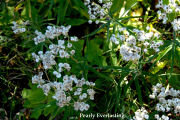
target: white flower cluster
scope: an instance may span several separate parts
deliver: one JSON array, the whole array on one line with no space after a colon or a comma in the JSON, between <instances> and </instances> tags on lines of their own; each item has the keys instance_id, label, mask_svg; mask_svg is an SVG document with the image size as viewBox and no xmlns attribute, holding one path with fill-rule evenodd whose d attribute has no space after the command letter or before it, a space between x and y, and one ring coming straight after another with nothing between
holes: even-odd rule
<instances>
[{"instance_id":1,"label":"white flower cluster","mask_svg":"<svg viewBox=\"0 0 180 120\"><path fill-rule=\"evenodd\" d=\"M44 72L39 72L39 74L32 77L32 82L33 84L37 84L41 85L45 83L46 82L42 79L43 73Z\"/></svg>"},{"instance_id":2,"label":"white flower cluster","mask_svg":"<svg viewBox=\"0 0 180 120\"><path fill-rule=\"evenodd\" d=\"M71 26L65 27L64 26L58 27L48 26L45 35L44 35L40 32L36 31L36 34L39 36L34 39L36 41L35 44L45 41L45 38L54 39L60 35L64 36L64 40L57 40L57 44L50 44L48 48L49 48L44 54L43 51L39 51L38 54L34 53L32 53L32 55L36 62L38 62L42 61L44 69L50 69L54 67L55 65L56 70L53 71L53 75L55 75L57 79L55 80L61 80L63 81L55 82L50 82L52 81L44 82L46 81L42 79L43 74L41 71L39 74L32 77L32 83L34 84L38 84L38 87L42 89L45 95L47 96L50 91L51 90L55 92L55 94L51 97L57 101L57 105L60 107L69 106L72 102L74 105L74 109L77 110L84 111L88 110L90 106L85 102L89 99L94 101L94 97L95 91L91 88L95 86L95 83L87 81L83 78L79 79L74 75L69 75L70 73L71 68L70 64L61 62L57 63L55 58L58 57L62 59L65 58L70 58L70 56L75 54L75 50L72 50L73 44L71 43L78 41L78 37L69 37L68 34L70 27ZM66 75L66 72L68 72L68 75Z\"/></svg>"},{"instance_id":3,"label":"white flower cluster","mask_svg":"<svg viewBox=\"0 0 180 120\"><path fill-rule=\"evenodd\" d=\"M180 98L179 100L180 94L180 90L175 90L174 88L166 89L164 88L166 87L161 86L163 85L159 83L152 87L153 93L149 96L152 100L153 99L157 98L159 102L159 103L156 104L156 110L162 112L174 112L176 114L180 113ZM160 120L159 118L158 120Z\"/></svg>"},{"instance_id":4,"label":"white flower cluster","mask_svg":"<svg viewBox=\"0 0 180 120\"><path fill-rule=\"evenodd\" d=\"M164 44L163 43L162 41L156 42L153 41L151 45L150 44L150 48L154 49L156 52L159 52L159 47Z\"/></svg>"},{"instance_id":5,"label":"white flower cluster","mask_svg":"<svg viewBox=\"0 0 180 120\"><path fill-rule=\"evenodd\" d=\"M50 39L54 39L54 38L59 36L62 35L66 37L68 36L69 29L72 27L70 25L66 27L64 26L57 27L53 26L47 26L47 29L45 33L45 36Z\"/></svg>"},{"instance_id":6,"label":"white flower cluster","mask_svg":"<svg viewBox=\"0 0 180 120\"><path fill-rule=\"evenodd\" d=\"M66 37L68 36L69 28L70 30L71 26L66 26L68 27L62 26L58 27L52 26L47 26L47 30L46 30L45 34L43 34L37 30L35 32L36 36L37 35L34 39L34 41L36 45L40 43L45 41L47 39L45 38L50 39L54 39L59 36L62 35Z\"/></svg>"},{"instance_id":7,"label":"white flower cluster","mask_svg":"<svg viewBox=\"0 0 180 120\"><path fill-rule=\"evenodd\" d=\"M42 32L40 32L37 30L36 29L35 34L38 36L34 38L34 41L36 45L39 43L46 41L45 40L45 35L42 34Z\"/></svg>"},{"instance_id":8,"label":"white flower cluster","mask_svg":"<svg viewBox=\"0 0 180 120\"><path fill-rule=\"evenodd\" d=\"M74 108L77 112L77 110L83 111L87 111L89 109L89 105L83 102L75 102L74 104Z\"/></svg>"},{"instance_id":9,"label":"white flower cluster","mask_svg":"<svg viewBox=\"0 0 180 120\"><path fill-rule=\"evenodd\" d=\"M161 118L158 114L154 114L156 115L154 116L156 120L169 120L169 117L164 115L161 116Z\"/></svg>"},{"instance_id":10,"label":"white flower cluster","mask_svg":"<svg viewBox=\"0 0 180 120\"><path fill-rule=\"evenodd\" d=\"M14 21L12 22L13 26L11 27L14 33L15 34L19 34L25 32L26 30L25 26L29 24L29 21L23 22L22 24L18 24L18 23Z\"/></svg>"},{"instance_id":11,"label":"white flower cluster","mask_svg":"<svg viewBox=\"0 0 180 120\"><path fill-rule=\"evenodd\" d=\"M41 71L39 74L32 77L32 83L34 84L38 84L38 87L42 89L45 95L47 96L50 90L53 89L55 92L54 96L51 97L56 100L57 100L57 105L60 107L68 106L72 102L76 99L78 100L75 103L74 101L74 109L76 110L85 111L83 110L88 110L89 106L85 101L89 98L90 100L94 100L94 96L95 92L92 88L88 89L86 88L90 87L94 87L95 85L95 83L87 81L86 82L84 78L80 79L77 79L75 75L68 76L68 75L63 76L63 82L51 82L45 83L45 79L44 81L42 78L43 73ZM70 100L73 98L73 101ZM78 95L78 99L77 98Z\"/></svg>"},{"instance_id":12,"label":"white flower cluster","mask_svg":"<svg viewBox=\"0 0 180 120\"><path fill-rule=\"evenodd\" d=\"M84 4L86 5L88 9L88 13L90 17L90 20L88 21L90 25L94 20L96 24L98 24L100 19L106 18L104 17L107 15L108 9L110 9L112 4L111 0L85 0Z\"/></svg>"},{"instance_id":13,"label":"white flower cluster","mask_svg":"<svg viewBox=\"0 0 180 120\"><path fill-rule=\"evenodd\" d=\"M141 56L140 54L142 50L145 53L149 52L148 51L148 49L153 49L157 52L159 51L159 47L164 44L163 43L162 41L157 42L158 37L159 39L159 35L158 33L148 32L147 33L144 31L136 29L133 29L132 33L135 35L130 35L130 33L125 29L127 28L121 28L120 27L119 32L117 35L113 34L112 35L110 38L110 42L111 41L117 45L121 45L120 48L120 54L122 55L122 59L126 61L130 61L130 60L134 61L138 60Z\"/></svg>"},{"instance_id":14,"label":"white flower cluster","mask_svg":"<svg viewBox=\"0 0 180 120\"><path fill-rule=\"evenodd\" d=\"M54 71L53 74L58 78L62 77L61 76L61 72L63 71L63 68L67 70L68 71L70 71L71 68L69 64L67 63L59 63L58 66L59 66L58 71Z\"/></svg>"},{"instance_id":15,"label":"white flower cluster","mask_svg":"<svg viewBox=\"0 0 180 120\"><path fill-rule=\"evenodd\" d=\"M58 36L58 35L62 35L64 36L64 40L58 40L58 44L50 44L49 47L49 51L46 51L44 54L43 51L39 51L38 54L34 53L32 53L32 55L36 62L42 61L44 69L48 69L52 68L53 65L56 65L56 63L55 59L58 55L61 58L71 58L69 57L75 54L75 50L72 50L72 42L74 42L78 41L78 38L76 36L72 37L69 38L69 40L65 40L66 36L67 37L70 26L66 27L63 26L59 27L58 26L56 30L59 32L55 32L55 30L54 30L56 27L48 26L48 31L47 30L44 36L41 32L36 31L35 33L38 35L35 39L34 37L35 44L39 44L37 43L45 41L45 38L48 38L46 33L50 34L51 31L49 29L53 29L51 35L51 39ZM54 74L60 78L60 73L59 75L56 71ZM65 68L66 66L68 64L65 64Z\"/></svg>"},{"instance_id":16,"label":"white flower cluster","mask_svg":"<svg viewBox=\"0 0 180 120\"><path fill-rule=\"evenodd\" d=\"M142 109L138 109L135 113L135 117L134 115L133 119L130 120L145 120L149 119L149 117L148 113L144 107L140 108Z\"/></svg>"},{"instance_id":17,"label":"white flower cluster","mask_svg":"<svg viewBox=\"0 0 180 120\"><path fill-rule=\"evenodd\" d=\"M130 61L130 60L134 61L139 59L140 57L139 53L141 49L140 48L135 46L131 47L126 44L125 44L121 46L120 49L120 54L122 55L122 59L126 61Z\"/></svg>"},{"instance_id":18,"label":"white flower cluster","mask_svg":"<svg viewBox=\"0 0 180 120\"><path fill-rule=\"evenodd\" d=\"M56 61L53 59L55 59L55 55L50 52L52 51L46 51L43 55L43 51L39 51L38 54L38 56L36 53L32 53L32 55L36 62L39 62L41 59L43 64L44 69L48 69L52 68L53 65L56 65Z\"/></svg>"},{"instance_id":19,"label":"white flower cluster","mask_svg":"<svg viewBox=\"0 0 180 120\"><path fill-rule=\"evenodd\" d=\"M174 31L179 31L180 29L180 18L176 19L174 19L171 23L173 27Z\"/></svg>"},{"instance_id":20,"label":"white flower cluster","mask_svg":"<svg viewBox=\"0 0 180 120\"><path fill-rule=\"evenodd\" d=\"M159 20L163 20L163 24L165 24L169 21L170 15L171 14L175 13L178 14L180 13L180 6L177 4L180 3L180 2L179 0L175 1L177 0L169 0L169 4L164 4L163 0L159 0L158 5L157 3L156 8L158 8L162 10L158 10L158 18ZM174 19L172 23L171 21L173 27L175 31L180 30L180 28L179 19Z\"/></svg>"},{"instance_id":21,"label":"white flower cluster","mask_svg":"<svg viewBox=\"0 0 180 120\"><path fill-rule=\"evenodd\" d=\"M75 96L78 96L79 94L79 100L78 101L74 103L74 109L76 110L85 111L83 110L88 110L89 109L89 105L84 102L81 101L84 100L88 98L88 95L90 100L94 100L94 96L95 92L93 89L87 89L87 92L86 90L87 93L82 93L82 88L77 88L77 89L74 93ZM95 86L95 83L86 81L86 83L83 79L83 82L80 84L86 84L84 85L93 86L91 87Z\"/></svg>"},{"instance_id":22,"label":"white flower cluster","mask_svg":"<svg viewBox=\"0 0 180 120\"><path fill-rule=\"evenodd\" d=\"M110 40L110 42L111 40L114 44L119 45L119 42L116 37L115 34L112 34Z\"/></svg>"}]
</instances>

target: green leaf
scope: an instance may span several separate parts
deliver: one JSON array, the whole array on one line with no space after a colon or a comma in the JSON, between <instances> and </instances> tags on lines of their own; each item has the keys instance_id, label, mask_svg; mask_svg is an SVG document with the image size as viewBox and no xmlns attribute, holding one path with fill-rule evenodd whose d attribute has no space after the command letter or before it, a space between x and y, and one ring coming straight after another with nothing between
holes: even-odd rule
<instances>
[{"instance_id":1,"label":"green leaf","mask_svg":"<svg viewBox=\"0 0 180 120\"><path fill-rule=\"evenodd\" d=\"M169 0L163 0L163 5L168 5L169 4Z\"/></svg>"},{"instance_id":2,"label":"green leaf","mask_svg":"<svg viewBox=\"0 0 180 120\"><path fill-rule=\"evenodd\" d=\"M65 20L66 24L73 26L78 26L87 22L88 21L84 19L72 18L66 18Z\"/></svg>"},{"instance_id":3,"label":"green leaf","mask_svg":"<svg viewBox=\"0 0 180 120\"><path fill-rule=\"evenodd\" d=\"M36 89L24 89L22 92L22 96L25 100L26 98L24 105L24 107L30 108L34 108L38 106L40 106L44 104L46 100L46 97L43 92L42 89L38 88L34 88Z\"/></svg>"},{"instance_id":4,"label":"green leaf","mask_svg":"<svg viewBox=\"0 0 180 120\"><path fill-rule=\"evenodd\" d=\"M137 0L126 0L126 3L124 12L121 16L121 17L125 17L133 7L137 4Z\"/></svg>"},{"instance_id":5,"label":"green leaf","mask_svg":"<svg viewBox=\"0 0 180 120\"><path fill-rule=\"evenodd\" d=\"M32 18L31 5L31 1L29 0L27 0L26 7L26 13L27 11L26 15L30 18Z\"/></svg>"},{"instance_id":6,"label":"green leaf","mask_svg":"<svg viewBox=\"0 0 180 120\"><path fill-rule=\"evenodd\" d=\"M35 110L35 109L31 111L31 116L29 117L36 119L38 119L41 114L43 110L44 109L39 109Z\"/></svg>"},{"instance_id":7,"label":"green leaf","mask_svg":"<svg viewBox=\"0 0 180 120\"><path fill-rule=\"evenodd\" d=\"M93 68L99 69L103 69L108 70L106 69L113 70L117 70L120 71L118 70L128 72L133 71L133 69L128 69L128 67L124 67L114 66L98 66L100 67L95 67Z\"/></svg>"},{"instance_id":8,"label":"green leaf","mask_svg":"<svg viewBox=\"0 0 180 120\"><path fill-rule=\"evenodd\" d=\"M174 37L172 44L172 49L171 62L172 62L171 65L171 74L173 72L174 63L174 59L176 47L175 41L176 39L176 33L177 32L173 31L173 39ZM171 79L171 75L169 76Z\"/></svg>"},{"instance_id":9,"label":"green leaf","mask_svg":"<svg viewBox=\"0 0 180 120\"><path fill-rule=\"evenodd\" d=\"M111 53L110 54L111 58L111 62L113 66L118 66L117 57L117 55L113 52Z\"/></svg>"},{"instance_id":10,"label":"green leaf","mask_svg":"<svg viewBox=\"0 0 180 120\"><path fill-rule=\"evenodd\" d=\"M58 106L56 104L56 99L55 101L52 97L53 93L52 95L51 90L48 96L45 96L41 88L37 88L36 85L30 85L31 89L24 89L22 93L22 97L25 99L24 103L24 107L33 109L31 111L31 118L33 118L38 119L41 114L45 114L43 115L48 116L50 114L52 115L57 110Z\"/></svg>"},{"instance_id":11,"label":"green leaf","mask_svg":"<svg viewBox=\"0 0 180 120\"><path fill-rule=\"evenodd\" d=\"M172 21L177 18L178 14L175 12L173 12L167 15L167 16L170 21Z\"/></svg>"},{"instance_id":12,"label":"green leaf","mask_svg":"<svg viewBox=\"0 0 180 120\"><path fill-rule=\"evenodd\" d=\"M97 43L96 41L98 41L98 39L94 39L90 41L88 45L88 47L86 47L86 56L88 61L91 62L92 65L102 65L100 66L106 65L106 57L102 55L103 51L104 50L100 49L100 47ZM94 54L95 53L97 54Z\"/></svg>"},{"instance_id":13,"label":"green leaf","mask_svg":"<svg viewBox=\"0 0 180 120\"><path fill-rule=\"evenodd\" d=\"M99 72L92 67L86 65L85 68L89 70L94 73L99 77L107 80L107 81L111 81L115 83L116 84L117 84L115 80L110 77Z\"/></svg>"},{"instance_id":14,"label":"green leaf","mask_svg":"<svg viewBox=\"0 0 180 120\"><path fill-rule=\"evenodd\" d=\"M157 62L158 61L164 57L172 48L172 45L169 45L166 49L159 53L157 58L151 67L152 68Z\"/></svg>"},{"instance_id":15,"label":"green leaf","mask_svg":"<svg viewBox=\"0 0 180 120\"><path fill-rule=\"evenodd\" d=\"M176 56L175 54L174 58L175 60L174 61L174 65L180 68L180 47L177 47L175 51Z\"/></svg>"},{"instance_id":16,"label":"green leaf","mask_svg":"<svg viewBox=\"0 0 180 120\"><path fill-rule=\"evenodd\" d=\"M57 10L58 10L57 19L57 25L59 25L59 23L63 24L64 22L65 17L69 4L69 0L63 0L59 1L59 6Z\"/></svg>"},{"instance_id":17,"label":"green leaf","mask_svg":"<svg viewBox=\"0 0 180 120\"><path fill-rule=\"evenodd\" d=\"M46 117L47 116L50 114L54 113L55 111L58 107L56 104L51 104L47 105L44 109L43 113Z\"/></svg>"},{"instance_id":18,"label":"green leaf","mask_svg":"<svg viewBox=\"0 0 180 120\"><path fill-rule=\"evenodd\" d=\"M142 97L141 88L139 84L138 78L136 76L135 80L135 84L138 96L138 99L141 105L143 104L142 99Z\"/></svg>"},{"instance_id":19,"label":"green leaf","mask_svg":"<svg viewBox=\"0 0 180 120\"><path fill-rule=\"evenodd\" d=\"M156 74L158 72L162 69L164 68L168 61L166 61L158 63L156 67L153 69L152 74Z\"/></svg>"},{"instance_id":20,"label":"green leaf","mask_svg":"<svg viewBox=\"0 0 180 120\"><path fill-rule=\"evenodd\" d=\"M83 37L83 38L93 36L94 35L101 30L107 25L109 24L107 23L100 26L100 27L91 33Z\"/></svg>"},{"instance_id":21,"label":"green leaf","mask_svg":"<svg viewBox=\"0 0 180 120\"><path fill-rule=\"evenodd\" d=\"M77 10L79 13L88 19L89 17L88 11L86 7L82 1L83 0L70 0L73 2L71 4L73 9Z\"/></svg>"},{"instance_id":22,"label":"green leaf","mask_svg":"<svg viewBox=\"0 0 180 120\"><path fill-rule=\"evenodd\" d=\"M110 9L110 12L113 14L119 12L122 7L123 7L125 0L113 0L112 5Z\"/></svg>"}]
</instances>

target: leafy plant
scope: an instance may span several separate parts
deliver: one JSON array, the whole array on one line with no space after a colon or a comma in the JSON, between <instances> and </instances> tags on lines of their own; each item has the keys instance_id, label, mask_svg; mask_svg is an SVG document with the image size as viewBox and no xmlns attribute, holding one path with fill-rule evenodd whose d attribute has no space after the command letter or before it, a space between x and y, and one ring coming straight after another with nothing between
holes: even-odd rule
<instances>
[{"instance_id":1,"label":"leafy plant","mask_svg":"<svg viewBox=\"0 0 180 120\"><path fill-rule=\"evenodd\" d=\"M86 119L91 117L82 117L82 114L99 114L103 115L120 113L122 116L116 119L129 119L138 120L140 116L143 119L166 119L164 118L178 119L179 113L173 112L178 110L178 104L174 104L170 111L164 106L158 109L157 105L162 104L164 100L176 98L179 102L180 69L179 71L180 64L179 59L180 52L179 27L180 4L178 0L106 0L28 0L24 1L10 0L0 1L0 61L0 78L5 89L0 88L3 92L1 94L2 101L0 101L3 113L2 117L5 117L21 119ZM83 84L79 86L77 81ZM108 116L102 119L110 119ZM70 80L70 85L66 83ZM60 96L62 91L64 96ZM150 99L154 96L155 100ZM21 104L20 108L16 107Z\"/></svg>"}]
</instances>

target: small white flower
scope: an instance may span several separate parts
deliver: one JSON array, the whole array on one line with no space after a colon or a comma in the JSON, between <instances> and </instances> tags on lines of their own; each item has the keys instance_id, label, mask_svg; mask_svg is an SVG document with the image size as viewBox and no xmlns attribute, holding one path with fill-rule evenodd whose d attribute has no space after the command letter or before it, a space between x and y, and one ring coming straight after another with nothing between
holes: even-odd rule
<instances>
[{"instance_id":1,"label":"small white flower","mask_svg":"<svg viewBox=\"0 0 180 120\"><path fill-rule=\"evenodd\" d=\"M72 56L73 55L75 54L75 50L71 50L70 52Z\"/></svg>"},{"instance_id":2,"label":"small white flower","mask_svg":"<svg viewBox=\"0 0 180 120\"><path fill-rule=\"evenodd\" d=\"M146 30L148 30L149 32L150 28L149 25L148 27L147 25Z\"/></svg>"},{"instance_id":3,"label":"small white flower","mask_svg":"<svg viewBox=\"0 0 180 120\"><path fill-rule=\"evenodd\" d=\"M71 48L72 46L71 42L70 44L69 42L67 45L68 48Z\"/></svg>"},{"instance_id":4,"label":"small white flower","mask_svg":"<svg viewBox=\"0 0 180 120\"><path fill-rule=\"evenodd\" d=\"M99 24L99 20L96 20L95 23L98 24Z\"/></svg>"}]
</instances>

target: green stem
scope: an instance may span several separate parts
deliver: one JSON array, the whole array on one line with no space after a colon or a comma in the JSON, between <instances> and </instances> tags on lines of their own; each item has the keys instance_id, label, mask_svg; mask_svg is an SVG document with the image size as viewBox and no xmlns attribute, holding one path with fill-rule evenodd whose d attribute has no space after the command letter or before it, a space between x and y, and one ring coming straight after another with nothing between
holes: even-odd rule
<instances>
[{"instance_id":1,"label":"green stem","mask_svg":"<svg viewBox=\"0 0 180 120\"><path fill-rule=\"evenodd\" d=\"M171 70L169 79L171 79L171 78L173 71L174 60L175 52L175 43L176 37L176 33L177 32L173 31L173 37L172 46L172 50L171 63L172 61L171 66Z\"/></svg>"}]
</instances>

